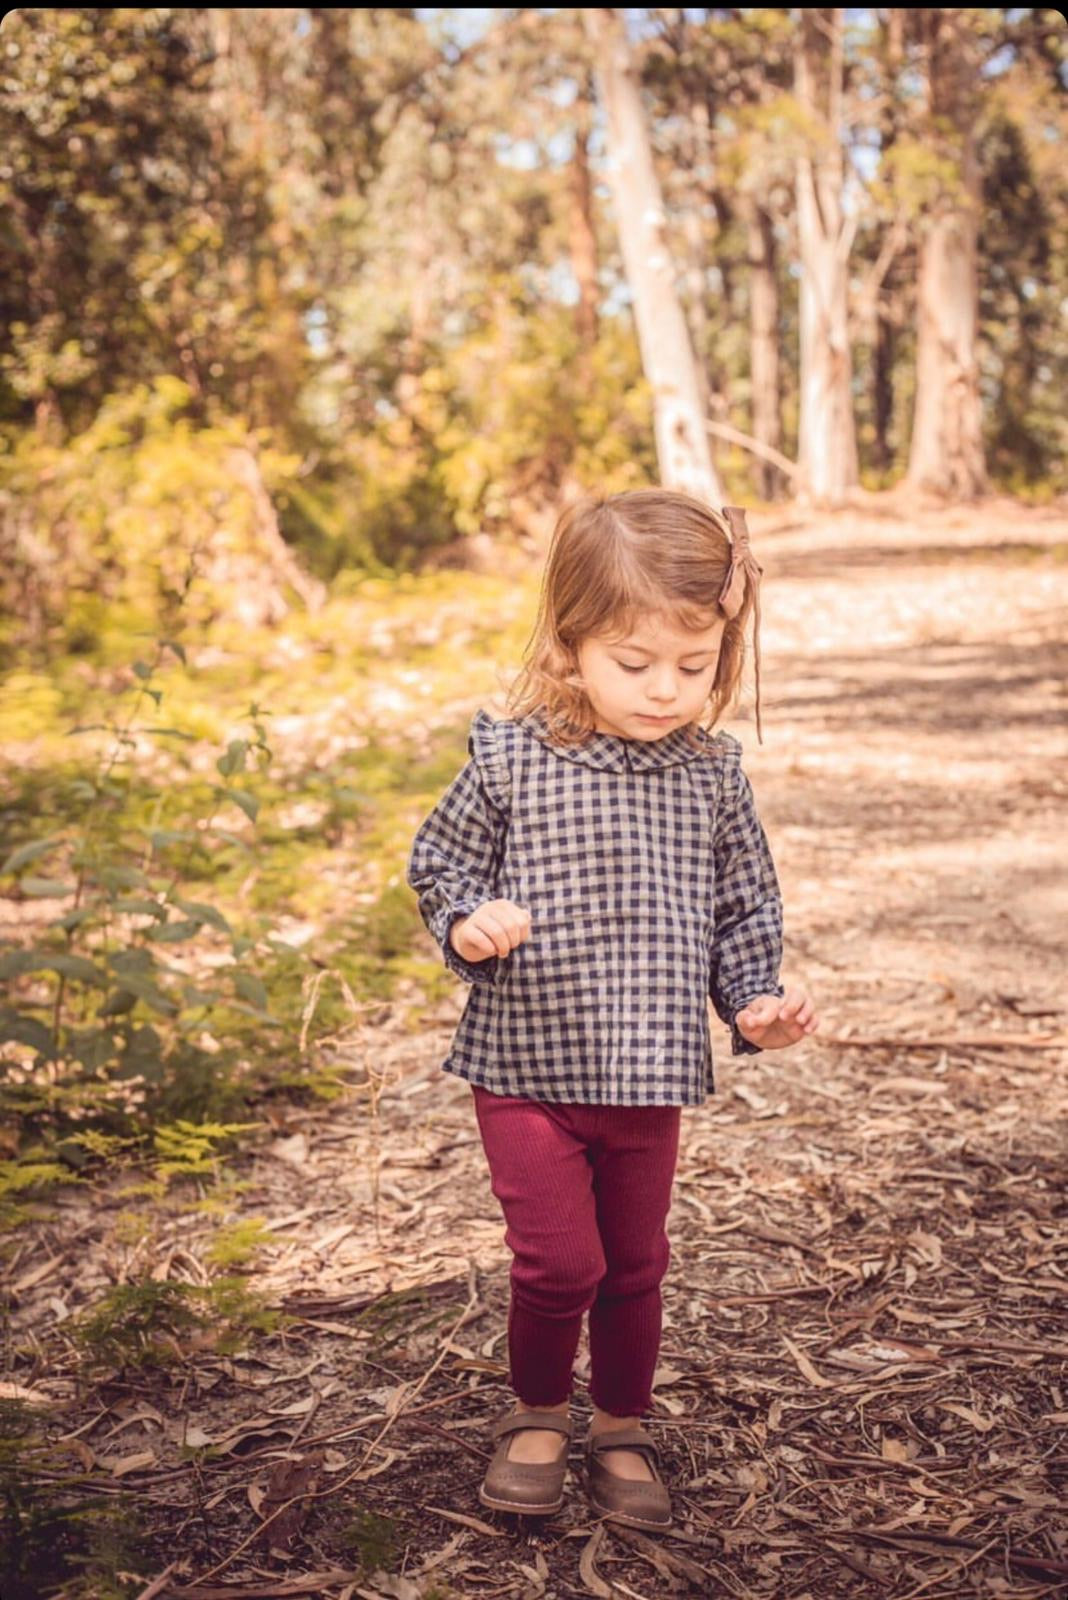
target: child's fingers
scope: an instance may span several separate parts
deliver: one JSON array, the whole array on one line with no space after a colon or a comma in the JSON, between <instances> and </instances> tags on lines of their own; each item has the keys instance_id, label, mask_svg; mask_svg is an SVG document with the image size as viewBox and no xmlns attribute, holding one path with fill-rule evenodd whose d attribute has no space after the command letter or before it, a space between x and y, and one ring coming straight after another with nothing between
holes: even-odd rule
<instances>
[{"instance_id":1,"label":"child's fingers","mask_svg":"<svg viewBox=\"0 0 1068 1600\"><path fill-rule=\"evenodd\" d=\"M504 902L508 910L500 917L509 932L513 948L528 938L531 930L532 920L530 911L511 902Z\"/></svg>"},{"instance_id":2,"label":"child's fingers","mask_svg":"<svg viewBox=\"0 0 1068 1600\"><path fill-rule=\"evenodd\" d=\"M468 926L460 929L453 940L454 947L463 958L473 961L482 961L496 954L496 950L492 940L477 928Z\"/></svg>"},{"instance_id":3,"label":"child's fingers","mask_svg":"<svg viewBox=\"0 0 1068 1600\"><path fill-rule=\"evenodd\" d=\"M747 1005L738 1015L738 1020L747 1026L763 1028L769 1026L780 1014L780 999L775 996L761 996Z\"/></svg>"},{"instance_id":4,"label":"child's fingers","mask_svg":"<svg viewBox=\"0 0 1068 1600\"><path fill-rule=\"evenodd\" d=\"M512 943L507 926L498 916L484 908L473 914L477 920L475 924L478 932L490 941L493 953L503 957L511 953Z\"/></svg>"},{"instance_id":5,"label":"child's fingers","mask_svg":"<svg viewBox=\"0 0 1068 1600\"><path fill-rule=\"evenodd\" d=\"M512 949L528 937L531 925L531 915L529 911L510 902L503 902L504 909L497 912L498 918L508 935Z\"/></svg>"},{"instance_id":6,"label":"child's fingers","mask_svg":"<svg viewBox=\"0 0 1068 1600\"><path fill-rule=\"evenodd\" d=\"M811 1010L812 1002L803 987L791 987L786 989L783 999L780 1014L783 1019L795 1018L801 1021L807 1008Z\"/></svg>"},{"instance_id":7,"label":"child's fingers","mask_svg":"<svg viewBox=\"0 0 1068 1600\"><path fill-rule=\"evenodd\" d=\"M473 914L477 928L491 939L495 953L502 957L507 956L527 935L530 925L530 913L508 901L497 901L481 907Z\"/></svg>"}]
</instances>

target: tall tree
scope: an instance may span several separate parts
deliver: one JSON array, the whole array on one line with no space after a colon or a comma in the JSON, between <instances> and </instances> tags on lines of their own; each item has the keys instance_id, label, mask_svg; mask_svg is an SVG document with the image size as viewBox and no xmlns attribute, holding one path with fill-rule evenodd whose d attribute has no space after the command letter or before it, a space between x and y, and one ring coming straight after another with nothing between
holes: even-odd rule
<instances>
[{"instance_id":1,"label":"tall tree","mask_svg":"<svg viewBox=\"0 0 1068 1600\"><path fill-rule=\"evenodd\" d=\"M744 206L750 275L750 375L753 435L758 442L776 452L781 446L780 403L780 313L774 224L769 210L751 194L746 196ZM774 498L781 480L781 472L765 457L758 462L758 480L763 498Z\"/></svg>"},{"instance_id":2,"label":"tall tree","mask_svg":"<svg viewBox=\"0 0 1068 1600\"><path fill-rule=\"evenodd\" d=\"M894 375L897 322L890 309L894 286L889 280L892 263L888 260L883 276L887 283L886 293L880 293L882 284L875 286L874 322L875 328L872 381L873 401L874 453L877 467L884 473L889 470L892 460L890 437L894 407ZM901 109L897 91L898 79L904 54L904 14L900 8L889 8L880 15L877 54L882 68L883 96L880 111L880 149L883 162L898 136ZM903 229L898 225L897 232L903 241Z\"/></svg>"},{"instance_id":3,"label":"tall tree","mask_svg":"<svg viewBox=\"0 0 1068 1600\"><path fill-rule=\"evenodd\" d=\"M606 118L607 170L626 273L632 296L644 371L653 392L655 434L661 479L665 486L683 490L718 506L724 497L711 457L694 350L677 290L672 259L666 239L664 202L654 166L646 117L622 19L614 9L584 8L583 17L596 53L597 80Z\"/></svg>"},{"instance_id":4,"label":"tall tree","mask_svg":"<svg viewBox=\"0 0 1068 1600\"><path fill-rule=\"evenodd\" d=\"M589 155L594 91L589 71L584 71L577 86L574 107L573 149L570 164L570 259L578 290L576 322L582 356L587 373L597 339L599 290L598 285L598 256Z\"/></svg>"},{"instance_id":5,"label":"tall tree","mask_svg":"<svg viewBox=\"0 0 1068 1600\"><path fill-rule=\"evenodd\" d=\"M920 35L927 131L947 175L921 224L917 315L916 396L907 477L911 486L971 497L981 492L986 484L977 344L979 295L977 241L982 188L976 139L980 57L977 34L961 10L927 8L913 15Z\"/></svg>"},{"instance_id":6,"label":"tall tree","mask_svg":"<svg viewBox=\"0 0 1068 1600\"><path fill-rule=\"evenodd\" d=\"M1061 309L1068 299L1068 175L1062 154L1068 141L1068 34L1060 18L1045 14L1054 27L1042 38L1039 19L1032 23L1030 40L1018 41L1004 72L990 75L990 102L980 143L984 208L979 233L981 253L980 314L988 393L984 422L988 471L1012 490L1065 483L1064 394L1068 385L1068 331Z\"/></svg>"},{"instance_id":7,"label":"tall tree","mask_svg":"<svg viewBox=\"0 0 1068 1600\"><path fill-rule=\"evenodd\" d=\"M799 243L801 260L800 309L800 398L799 459L802 492L818 503L839 504L859 478L852 395L852 371L848 311L848 267L857 214L847 214L843 205L844 161L842 137L844 74L843 32L844 16L842 8L801 8L795 46L796 93L810 134L798 158L797 185Z\"/></svg>"},{"instance_id":8,"label":"tall tree","mask_svg":"<svg viewBox=\"0 0 1068 1600\"><path fill-rule=\"evenodd\" d=\"M783 330L778 227L793 216L795 178L784 148L784 132L793 125L788 110L793 25L787 13L755 7L744 12L708 10L700 22L677 10L660 11L662 47L647 69L666 98L659 143L682 115L693 127L674 158L690 170L690 182L680 185L688 232L703 244L703 233L692 225L710 205L714 220L714 264L725 285L721 301L729 324L738 320L727 290L732 279L739 285L738 303L747 307L749 328L749 441L731 429L731 436L755 454L756 483L763 498L774 498L784 479L774 460L780 456L782 438ZM697 348L708 357L718 348L723 389L736 390L729 353L736 347L721 316L720 325ZM693 325L703 327L718 308L713 298ZM749 270L733 272L734 257ZM707 274L703 292L709 302Z\"/></svg>"}]
</instances>

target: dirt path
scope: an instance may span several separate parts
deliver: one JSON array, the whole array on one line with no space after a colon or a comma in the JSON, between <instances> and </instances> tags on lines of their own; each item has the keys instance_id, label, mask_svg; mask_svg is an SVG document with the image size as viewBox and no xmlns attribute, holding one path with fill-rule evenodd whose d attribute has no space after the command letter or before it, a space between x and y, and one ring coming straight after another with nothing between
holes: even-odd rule
<instances>
[{"instance_id":1,"label":"dirt path","mask_svg":"<svg viewBox=\"0 0 1068 1600\"><path fill-rule=\"evenodd\" d=\"M369 1070L376 1114L294 1113L246 1168L242 1210L266 1218L277 1241L255 1285L302 1314L294 1333L255 1344L256 1359L205 1358L172 1389L153 1379L150 1405L126 1383L79 1402L71 1380L42 1371L36 1388L69 1405L62 1429L77 1430L94 1478L138 1491L161 1561L178 1563L159 1593L400 1597L582 1595L890 1596L1044 1596L1068 1592L1068 1239L1064 1187L1068 1123L1063 930L1068 921L1064 842L1067 519L1009 504L902 518L885 502L832 518L752 519L765 575L764 746L747 719L735 723L785 888L788 979L804 978L820 1004L822 1032L801 1049L732 1060L717 1022L717 1096L685 1113L654 1417L677 1507L673 1535L649 1541L591 1520L576 1473L563 1512L541 1525L483 1513L476 1496L486 1457L485 1421L506 1408L507 1252L465 1086L438 1070L464 993L413 1034L402 1017L352 1032L344 1047ZM49 1348L76 1255L79 1300L115 1280L103 1267L108 1205L87 1216L72 1199L20 1268L27 1279L51 1251L57 1266L18 1295L13 1323ZM239 1549L286 1461L315 1469L318 1493L292 1537ZM188 1215L170 1228L171 1262L196 1261ZM194 1472L181 1463L183 1437L219 1446ZM580 1439L588 1412L584 1338L574 1394ZM141 1451L143 1467L115 1467Z\"/></svg>"}]
</instances>

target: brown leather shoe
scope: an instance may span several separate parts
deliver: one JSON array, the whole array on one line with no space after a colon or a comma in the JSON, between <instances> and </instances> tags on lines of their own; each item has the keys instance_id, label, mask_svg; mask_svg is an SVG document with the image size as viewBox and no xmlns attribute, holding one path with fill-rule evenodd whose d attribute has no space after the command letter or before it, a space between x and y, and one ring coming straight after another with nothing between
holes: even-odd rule
<instances>
[{"instance_id":1,"label":"brown leather shoe","mask_svg":"<svg viewBox=\"0 0 1068 1600\"><path fill-rule=\"evenodd\" d=\"M566 1413L535 1409L506 1415L493 1425L491 1432L498 1444L479 1491L481 1504L492 1509L534 1515L546 1515L558 1511L563 1503L563 1487L574 1420ZM551 1429L565 1435L558 1460L550 1463L530 1463L507 1460L507 1454L511 1439L518 1430Z\"/></svg>"},{"instance_id":2,"label":"brown leather shoe","mask_svg":"<svg viewBox=\"0 0 1068 1600\"><path fill-rule=\"evenodd\" d=\"M593 1508L605 1517L632 1527L647 1529L663 1529L671 1525L672 1513L669 1493L658 1472L660 1451L652 1437L640 1427L587 1434L585 1445L586 1488ZM653 1481L624 1479L611 1471L597 1458L602 1451L622 1448L637 1450L646 1458L653 1476Z\"/></svg>"}]
</instances>

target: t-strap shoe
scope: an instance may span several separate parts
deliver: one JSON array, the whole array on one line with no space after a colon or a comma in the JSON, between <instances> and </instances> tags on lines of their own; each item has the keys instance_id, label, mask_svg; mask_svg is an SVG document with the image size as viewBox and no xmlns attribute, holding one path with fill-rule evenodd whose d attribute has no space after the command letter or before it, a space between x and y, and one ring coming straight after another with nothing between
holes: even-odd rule
<instances>
[{"instance_id":1,"label":"t-strap shoe","mask_svg":"<svg viewBox=\"0 0 1068 1600\"><path fill-rule=\"evenodd\" d=\"M498 1443L479 1491L481 1504L492 1509L531 1515L547 1515L558 1511L563 1503L563 1486L574 1422L567 1413L536 1409L522 1412L511 1412L496 1422L491 1429L492 1436ZM554 1463L532 1463L508 1460L507 1455L511 1440L517 1431L530 1429L555 1430L564 1436L559 1457Z\"/></svg>"},{"instance_id":2,"label":"t-strap shoe","mask_svg":"<svg viewBox=\"0 0 1068 1600\"><path fill-rule=\"evenodd\" d=\"M663 1529L671 1525L672 1515L669 1491L659 1476L660 1451L652 1437L641 1427L608 1430L598 1435L588 1434L585 1443L586 1488L593 1508L608 1519L636 1528ZM634 1449L646 1458L654 1481L626 1479L609 1470L599 1458L600 1453L616 1449Z\"/></svg>"}]
</instances>

